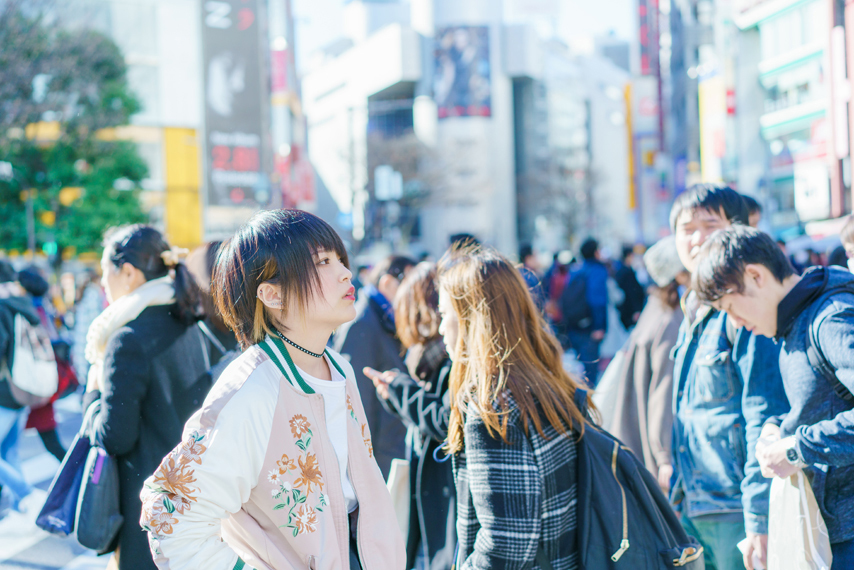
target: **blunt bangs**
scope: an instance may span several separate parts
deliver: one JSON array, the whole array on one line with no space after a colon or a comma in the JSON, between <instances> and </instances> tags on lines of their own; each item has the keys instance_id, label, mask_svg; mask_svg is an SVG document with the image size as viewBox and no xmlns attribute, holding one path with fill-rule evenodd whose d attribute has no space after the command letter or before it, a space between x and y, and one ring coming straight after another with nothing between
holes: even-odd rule
<instances>
[{"instance_id":1,"label":"blunt bangs","mask_svg":"<svg viewBox=\"0 0 854 570\"><path fill-rule=\"evenodd\" d=\"M303 310L321 286L315 256L318 252L327 251L337 254L345 266L349 267L349 259L343 241L329 224L315 215L299 210L272 210L258 213L251 219L221 248L217 258L213 289L217 306L225 321L235 332L244 348L260 341L273 330L272 322L266 313L267 309L257 298L257 287L264 282L271 282L281 287L285 305L295 298L298 309Z\"/></svg>"}]
</instances>

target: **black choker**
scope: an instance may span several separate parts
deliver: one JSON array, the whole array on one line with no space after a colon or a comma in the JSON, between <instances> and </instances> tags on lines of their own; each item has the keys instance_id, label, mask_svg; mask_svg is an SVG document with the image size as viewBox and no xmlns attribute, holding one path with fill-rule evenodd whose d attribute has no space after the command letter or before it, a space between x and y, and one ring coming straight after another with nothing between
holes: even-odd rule
<instances>
[{"instance_id":1,"label":"black choker","mask_svg":"<svg viewBox=\"0 0 854 570\"><path fill-rule=\"evenodd\" d=\"M317 358L321 358L323 355L323 353L315 353L308 350L298 345L284 336L280 331L276 331L278 335L281 339L295 348L313 357Z\"/></svg>"}]
</instances>

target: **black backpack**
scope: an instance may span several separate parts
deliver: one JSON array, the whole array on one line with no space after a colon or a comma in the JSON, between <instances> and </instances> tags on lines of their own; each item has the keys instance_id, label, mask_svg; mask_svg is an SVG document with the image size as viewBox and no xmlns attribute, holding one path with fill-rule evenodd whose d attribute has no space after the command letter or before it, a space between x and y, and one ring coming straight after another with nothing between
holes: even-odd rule
<instances>
[{"instance_id":1,"label":"black backpack","mask_svg":"<svg viewBox=\"0 0 854 570\"><path fill-rule=\"evenodd\" d=\"M840 293L849 293L854 294L854 283L849 283L823 290L822 294L812 305L812 311L809 317L809 327L807 337L806 352L810 366L829 382L837 396L850 404L854 404L854 395L842 383L836 375L836 370L823 353L818 340L818 327L820 323L816 324L815 319L825 301L834 295ZM825 269L825 288L829 275L829 271Z\"/></svg>"},{"instance_id":2,"label":"black backpack","mask_svg":"<svg viewBox=\"0 0 854 570\"><path fill-rule=\"evenodd\" d=\"M565 330L585 330L591 328L593 323L591 308L587 300L587 272L582 269L570 275L561 295L560 305L562 317L562 325Z\"/></svg>"},{"instance_id":3,"label":"black backpack","mask_svg":"<svg viewBox=\"0 0 854 570\"><path fill-rule=\"evenodd\" d=\"M695 538L688 536L654 478L628 448L607 432L589 422L577 446L578 473L577 486L577 516L579 564L581 570L658 570L678 568L705 570L703 548ZM587 391L576 388L575 401L580 411L587 417ZM541 548L536 555L537 564L544 570L553 570Z\"/></svg>"}]
</instances>

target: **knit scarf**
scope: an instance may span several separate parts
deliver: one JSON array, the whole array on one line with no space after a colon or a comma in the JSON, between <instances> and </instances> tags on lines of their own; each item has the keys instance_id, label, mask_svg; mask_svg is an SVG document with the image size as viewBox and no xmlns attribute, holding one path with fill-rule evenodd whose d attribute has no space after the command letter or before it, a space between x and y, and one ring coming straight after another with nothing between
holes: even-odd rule
<instances>
[{"instance_id":1,"label":"knit scarf","mask_svg":"<svg viewBox=\"0 0 854 570\"><path fill-rule=\"evenodd\" d=\"M138 317L144 309L151 306L168 305L175 302L174 281L170 275L147 282L130 293L113 302L97 317L91 323L86 338L85 358L91 364L88 377L89 385L95 385L103 389L103 371L106 348L110 339L117 330Z\"/></svg>"}]
</instances>

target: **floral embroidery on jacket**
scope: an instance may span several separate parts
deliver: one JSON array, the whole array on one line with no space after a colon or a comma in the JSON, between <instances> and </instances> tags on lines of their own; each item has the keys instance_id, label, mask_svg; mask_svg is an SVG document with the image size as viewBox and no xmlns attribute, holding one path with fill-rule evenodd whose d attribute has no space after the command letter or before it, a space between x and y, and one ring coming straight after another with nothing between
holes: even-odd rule
<instances>
[{"instance_id":1,"label":"floral embroidery on jacket","mask_svg":"<svg viewBox=\"0 0 854 570\"><path fill-rule=\"evenodd\" d=\"M352 419L356 421L357 425L361 425L361 434L365 445L368 451L369 457L373 458L373 449L371 440L369 436L366 436L365 432L367 427L367 423L362 423L360 424L356 415L349 395L346 395L346 405Z\"/></svg>"},{"instance_id":2,"label":"floral embroidery on jacket","mask_svg":"<svg viewBox=\"0 0 854 570\"><path fill-rule=\"evenodd\" d=\"M354 409L352 405L350 396L346 394L346 406L349 412L351 417L358 422Z\"/></svg>"},{"instance_id":3,"label":"floral embroidery on jacket","mask_svg":"<svg viewBox=\"0 0 854 570\"><path fill-rule=\"evenodd\" d=\"M192 503L196 502L199 490L194 484L196 480L192 463L201 465L201 457L207 448L201 443L206 436L194 431L163 460L154 475L152 488L155 492L147 497L143 505L141 520L142 527L156 535L165 535L172 534L174 527L180 521L175 517L175 513L182 515L190 511Z\"/></svg>"},{"instance_id":4,"label":"floral embroidery on jacket","mask_svg":"<svg viewBox=\"0 0 854 570\"><path fill-rule=\"evenodd\" d=\"M323 476L318 463L316 454L309 452L312 436L311 425L304 416L297 414L289 422L292 434L296 440L296 445L303 453L295 460L284 453L276 463L277 468L268 473L268 480L273 486L272 497L279 500L272 510L288 509L288 522L283 527L292 529L293 536L315 532L317 525L317 512L322 512L327 503L326 497L322 492L324 483ZM314 507L307 504L308 498L313 495L317 495L317 502ZM297 476L292 482L284 478L291 472L296 472Z\"/></svg>"}]
</instances>

